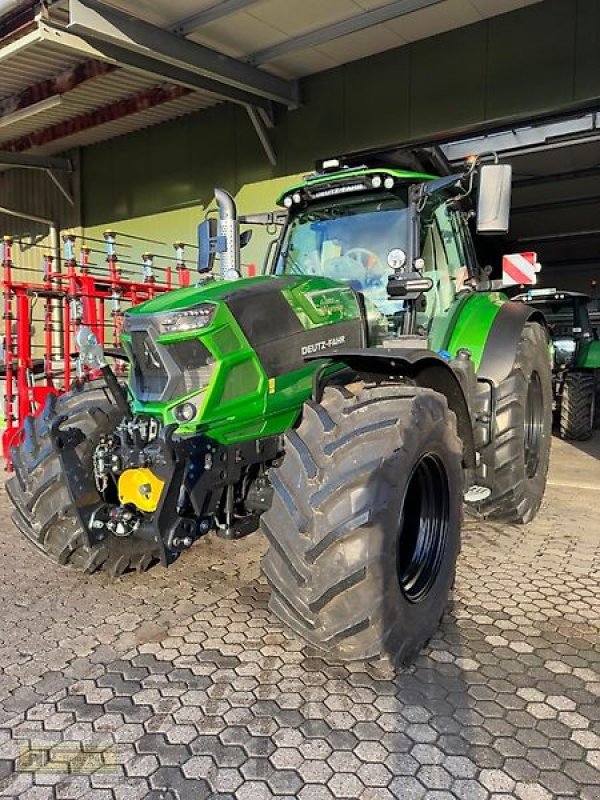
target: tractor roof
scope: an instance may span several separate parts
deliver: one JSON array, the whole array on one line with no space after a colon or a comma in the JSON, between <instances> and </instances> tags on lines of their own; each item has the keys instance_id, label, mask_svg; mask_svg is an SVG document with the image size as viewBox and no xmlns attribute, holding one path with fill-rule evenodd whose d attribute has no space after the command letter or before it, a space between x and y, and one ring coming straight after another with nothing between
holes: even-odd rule
<instances>
[{"instance_id":1,"label":"tractor roof","mask_svg":"<svg viewBox=\"0 0 600 800\"><path fill-rule=\"evenodd\" d=\"M515 296L513 299L534 305L538 304L543 305L551 302L555 304L562 302L566 305L574 301L579 301L583 303L587 303L591 301L591 297L585 293L559 290L554 287L549 289L534 289Z\"/></svg>"},{"instance_id":2,"label":"tractor roof","mask_svg":"<svg viewBox=\"0 0 600 800\"><path fill-rule=\"evenodd\" d=\"M296 193L305 201L362 191L374 188L367 184L361 186L360 179L378 174L392 178L396 181L422 181L453 174L450 165L438 147L391 147L386 149L363 151L320 160L316 165L316 173L306 177L302 182L288 188L278 199L279 205L285 205L286 196L292 198ZM288 202L288 208L292 205L291 198Z\"/></svg>"},{"instance_id":3,"label":"tractor roof","mask_svg":"<svg viewBox=\"0 0 600 800\"><path fill-rule=\"evenodd\" d=\"M440 177L452 174L453 170L441 149L437 146L419 146L405 147L394 146L386 148L358 151L354 153L341 155L318 161L315 169L319 173L327 169L327 163L338 162L338 167L347 169L365 167L378 169L391 168L411 173L423 173Z\"/></svg>"},{"instance_id":4,"label":"tractor roof","mask_svg":"<svg viewBox=\"0 0 600 800\"><path fill-rule=\"evenodd\" d=\"M389 167L375 168L363 167L332 172L328 172L307 176L302 182L287 188L277 200L278 205L286 206L286 198L298 197L297 202L318 200L341 195L357 193L377 189L367 181L378 175L382 177L381 186L386 177L390 177L395 181L420 181L431 180L437 177L429 174L405 171ZM290 200L287 208L291 206Z\"/></svg>"}]
</instances>

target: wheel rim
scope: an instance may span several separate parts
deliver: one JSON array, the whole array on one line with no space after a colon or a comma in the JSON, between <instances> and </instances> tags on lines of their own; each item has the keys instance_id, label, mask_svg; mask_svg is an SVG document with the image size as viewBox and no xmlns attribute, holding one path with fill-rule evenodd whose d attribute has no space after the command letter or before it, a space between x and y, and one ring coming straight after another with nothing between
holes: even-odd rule
<instances>
[{"instance_id":1,"label":"wheel rim","mask_svg":"<svg viewBox=\"0 0 600 800\"><path fill-rule=\"evenodd\" d=\"M537 472L539 462L541 445L543 433L543 397L541 380L538 373L534 372L531 376L528 388L525 412L524 435L524 449L526 473L529 479L533 478Z\"/></svg>"},{"instance_id":2,"label":"wheel rim","mask_svg":"<svg viewBox=\"0 0 600 800\"><path fill-rule=\"evenodd\" d=\"M444 555L448 538L450 501L447 475L442 463L435 455L429 454L422 457L413 470L406 490L398 538L397 563L397 574L401 590L406 599L413 603L420 602L428 595L438 576Z\"/></svg>"}]
</instances>

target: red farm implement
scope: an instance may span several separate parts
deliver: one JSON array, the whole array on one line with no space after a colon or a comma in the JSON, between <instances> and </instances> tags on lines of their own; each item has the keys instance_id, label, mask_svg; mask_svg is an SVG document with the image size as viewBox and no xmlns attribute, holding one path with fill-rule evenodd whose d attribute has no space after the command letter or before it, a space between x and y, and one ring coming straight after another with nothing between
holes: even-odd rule
<instances>
[{"instance_id":1,"label":"red farm implement","mask_svg":"<svg viewBox=\"0 0 600 800\"><path fill-rule=\"evenodd\" d=\"M136 272L141 276L125 273L116 253L116 234L108 230L104 235L106 262L101 268L90 264L90 247L83 245L79 248L79 260L75 254L76 237L65 235L63 264L57 264L52 256L44 255L42 269L38 280L30 281L23 276L33 270L23 270L13 262L13 238L4 236L2 260L2 286L4 319L3 360L5 428L2 437L2 452L7 468L11 469L10 448L19 441L25 419L40 412L50 394L59 394L69 389L74 382L89 379L91 372L80 366L75 343L80 326L89 326L115 363L115 371L122 375L127 368L120 345L120 334L125 308L150 299L158 293L190 285L190 273L184 258L184 244L175 243L175 266L155 267L153 254L145 253Z\"/></svg>"}]
</instances>

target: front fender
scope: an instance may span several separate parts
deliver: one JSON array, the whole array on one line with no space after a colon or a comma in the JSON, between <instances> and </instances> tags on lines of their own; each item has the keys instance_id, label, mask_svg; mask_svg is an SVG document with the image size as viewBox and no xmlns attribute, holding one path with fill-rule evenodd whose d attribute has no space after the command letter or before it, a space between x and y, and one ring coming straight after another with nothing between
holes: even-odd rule
<instances>
[{"instance_id":1,"label":"front fender","mask_svg":"<svg viewBox=\"0 0 600 800\"><path fill-rule=\"evenodd\" d=\"M467 468L474 468L476 459L472 423L468 402L459 379L447 362L434 352L427 349L397 348L369 348L365 349L340 348L327 351L327 358L345 365L366 379L406 377L414 381L417 386L433 389L446 397L449 407L456 415L458 432L464 447L463 459ZM306 356L306 360L324 359L324 352L310 356Z\"/></svg>"}]
</instances>

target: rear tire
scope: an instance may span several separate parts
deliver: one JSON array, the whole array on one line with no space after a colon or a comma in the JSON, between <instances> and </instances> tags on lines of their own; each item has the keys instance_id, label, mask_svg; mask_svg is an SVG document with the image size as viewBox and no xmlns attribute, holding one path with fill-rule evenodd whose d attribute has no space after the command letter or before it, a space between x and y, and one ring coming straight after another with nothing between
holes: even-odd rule
<instances>
[{"instance_id":1,"label":"rear tire","mask_svg":"<svg viewBox=\"0 0 600 800\"><path fill-rule=\"evenodd\" d=\"M131 570L143 571L159 559L159 551L154 543L136 536L118 537L108 534L103 542L91 548L87 546L62 475L62 464L53 447L50 438L50 424L56 415L66 415L65 427L81 428L87 438L78 447L78 455L91 472L93 452L102 434L113 431L121 417L102 381L87 384L57 398L54 412L49 401L41 414L25 420L23 442L11 450L15 474L6 483L7 493L15 508L12 516L15 523L28 540L53 561L88 574L100 568L115 576Z\"/></svg>"},{"instance_id":2,"label":"rear tire","mask_svg":"<svg viewBox=\"0 0 600 800\"><path fill-rule=\"evenodd\" d=\"M580 372L571 372L566 375L563 387L560 405L560 438L578 441L587 440L592 436L595 418L596 392L594 373Z\"/></svg>"},{"instance_id":3,"label":"rear tire","mask_svg":"<svg viewBox=\"0 0 600 800\"><path fill-rule=\"evenodd\" d=\"M271 545L262 564L272 591L269 607L280 619L311 644L337 658L351 660L387 656L397 664L411 661L433 634L446 607L454 579L462 519L462 446L457 434L455 416L448 409L445 397L431 390L399 385L366 386L359 383L346 387L327 386L321 404L306 403L300 426L286 435L284 463L270 474L275 493L271 509L262 516L262 527Z\"/></svg>"},{"instance_id":4,"label":"rear tire","mask_svg":"<svg viewBox=\"0 0 600 800\"><path fill-rule=\"evenodd\" d=\"M495 443L492 455L494 480L491 496L477 506L478 510L484 517L518 523L528 523L536 516L544 495L549 464L552 429L552 378L547 333L539 323L525 323L517 348L511 373L499 384L496 396Z\"/></svg>"}]
</instances>

